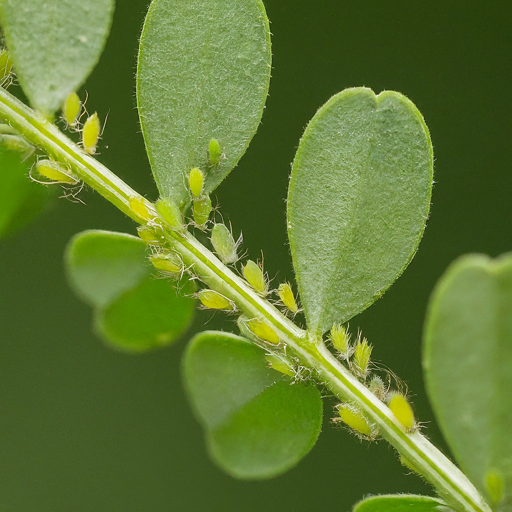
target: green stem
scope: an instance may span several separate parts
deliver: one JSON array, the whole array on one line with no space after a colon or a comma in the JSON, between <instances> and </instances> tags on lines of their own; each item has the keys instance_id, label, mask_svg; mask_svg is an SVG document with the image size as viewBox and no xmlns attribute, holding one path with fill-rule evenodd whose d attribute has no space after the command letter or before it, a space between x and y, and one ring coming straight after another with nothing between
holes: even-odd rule
<instances>
[{"instance_id":1,"label":"green stem","mask_svg":"<svg viewBox=\"0 0 512 512\"><path fill-rule=\"evenodd\" d=\"M271 304L252 290L245 281L228 268L213 254L195 239L192 234L168 229L166 233L167 240L181 255L184 261L207 285L231 299L244 314L264 320L274 329L288 350L300 359L301 364L310 368L320 384L326 385L340 400L352 402L358 406L370 420L378 426L380 433L418 473L431 483L452 508L466 512L491 512L478 492L461 471L423 436L419 432L407 433L394 417L389 408L378 399L331 354L321 339L312 339ZM146 200L59 131L57 127L33 111L0 87L0 118L15 129L34 145L71 169L73 173L138 223L145 224L147 220L130 208L130 199L136 198L144 201L147 209L156 215L152 204Z\"/></svg>"}]
</instances>

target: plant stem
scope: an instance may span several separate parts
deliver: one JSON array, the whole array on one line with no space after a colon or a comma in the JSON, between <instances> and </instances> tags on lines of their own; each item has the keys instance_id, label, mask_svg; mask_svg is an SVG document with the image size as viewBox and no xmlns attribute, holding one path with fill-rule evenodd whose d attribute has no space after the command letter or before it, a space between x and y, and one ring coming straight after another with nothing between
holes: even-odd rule
<instances>
[{"instance_id":1,"label":"plant stem","mask_svg":"<svg viewBox=\"0 0 512 512\"><path fill-rule=\"evenodd\" d=\"M181 232L168 228L165 233L168 243L178 251L191 270L209 286L232 300L245 315L262 319L277 333L285 346L300 360L300 364L311 369L319 383L326 386L341 400L356 404L370 420L378 426L380 433L418 473L431 483L451 507L462 512L491 512L478 492L461 471L423 436L419 432L407 433L394 417L389 408L374 395L332 355L320 338L310 337L267 301L252 290L247 283L228 268L189 232ZM148 221L130 208L130 199L136 198L142 201L152 214L157 215L152 205L115 175L69 139L53 124L26 106L6 91L0 87L0 118L14 128L30 142L70 169L75 175L138 223L144 224Z\"/></svg>"}]
</instances>

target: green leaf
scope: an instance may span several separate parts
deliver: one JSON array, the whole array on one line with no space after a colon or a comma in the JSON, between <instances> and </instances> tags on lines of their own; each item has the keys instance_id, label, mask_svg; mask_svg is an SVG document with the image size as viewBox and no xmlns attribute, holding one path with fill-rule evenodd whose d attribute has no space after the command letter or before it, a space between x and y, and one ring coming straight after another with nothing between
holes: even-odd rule
<instances>
[{"instance_id":1,"label":"green leaf","mask_svg":"<svg viewBox=\"0 0 512 512\"><path fill-rule=\"evenodd\" d=\"M122 293L135 287L152 272L152 267L146 257L146 244L139 238L127 234L96 230L90 230L79 233L72 238L67 246L65 258L69 281L76 292L83 300L93 306L106 306Z\"/></svg>"},{"instance_id":2,"label":"green leaf","mask_svg":"<svg viewBox=\"0 0 512 512\"><path fill-rule=\"evenodd\" d=\"M45 187L31 181L29 177L29 171L34 158L28 158L18 152L0 149L0 171L2 179L2 184L0 188L0 238L7 236L25 225L41 212L49 195Z\"/></svg>"},{"instance_id":3,"label":"green leaf","mask_svg":"<svg viewBox=\"0 0 512 512\"><path fill-rule=\"evenodd\" d=\"M137 96L142 129L153 173L162 196L171 198L181 205L188 204L190 196L187 186L188 173L194 166L206 171L204 194L212 192L235 166L245 151L260 122L268 90L271 60L271 50L268 20L261 0L210 1L206 0L153 0L147 15L141 38L138 67ZM212 138L219 142L222 155L218 166L209 163L208 150Z\"/></svg>"},{"instance_id":4,"label":"green leaf","mask_svg":"<svg viewBox=\"0 0 512 512\"><path fill-rule=\"evenodd\" d=\"M420 113L408 99L399 93L386 91L377 96L368 88L355 88L343 91L329 100L311 120L302 138L293 164L288 199L288 229L295 272L309 329L313 331L327 331L334 322L343 323L372 304L399 276L413 257L422 235L429 210L432 184L433 156L428 130Z\"/></svg>"},{"instance_id":5,"label":"green leaf","mask_svg":"<svg viewBox=\"0 0 512 512\"><path fill-rule=\"evenodd\" d=\"M512 404L510 397L512 382L512 256L508 254L495 260L481 255L470 255L459 258L446 272L437 285L430 302L425 328L424 347L424 366L427 388L433 407L444 435L458 462L475 485L497 504L500 485L496 485L497 478L505 488L503 497L510 507L512 503Z\"/></svg>"},{"instance_id":6,"label":"green leaf","mask_svg":"<svg viewBox=\"0 0 512 512\"><path fill-rule=\"evenodd\" d=\"M228 333L211 331L199 334L191 342L184 357L183 366L184 381L190 398L198 418L206 430L206 438L211 456L220 467L236 478L249 479L269 478L287 471L309 452L315 443L320 432L322 420L322 403L319 391L314 386L296 382L292 383L286 376L268 367L262 350L243 338Z\"/></svg>"},{"instance_id":7,"label":"green leaf","mask_svg":"<svg viewBox=\"0 0 512 512\"><path fill-rule=\"evenodd\" d=\"M76 91L88 76L97 62L105 44L111 23L115 0L1 0L0 5L0 19L8 48L11 55L20 84L33 106L49 117L62 106L69 93Z\"/></svg>"},{"instance_id":8,"label":"green leaf","mask_svg":"<svg viewBox=\"0 0 512 512\"><path fill-rule=\"evenodd\" d=\"M442 510L448 510L445 506L444 502L440 500L426 496L398 494L400 495L389 495L373 496L365 499L357 503L353 508L353 512L439 512Z\"/></svg>"},{"instance_id":9,"label":"green leaf","mask_svg":"<svg viewBox=\"0 0 512 512\"><path fill-rule=\"evenodd\" d=\"M95 230L91 230L75 235L68 244L65 257L69 281L79 296L95 308L94 321L95 329L99 336L110 345L129 352L141 352L168 345L174 341L184 332L191 322L195 308L195 301L192 296L196 286L186 278L169 283L169 280L157 279L153 273L154 269L146 258L145 243L138 238L126 234Z\"/></svg>"},{"instance_id":10,"label":"green leaf","mask_svg":"<svg viewBox=\"0 0 512 512\"><path fill-rule=\"evenodd\" d=\"M195 301L192 295L196 289L193 282L185 278L173 289L168 281L151 276L146 278L138 285L124 293L105 308L96 310L95 321L96 333L106 341L123 350L135 352L142 352L152 349L167 346L178 338L189 326L194 315L195 307Z\"/></svg>"}]
</instances>

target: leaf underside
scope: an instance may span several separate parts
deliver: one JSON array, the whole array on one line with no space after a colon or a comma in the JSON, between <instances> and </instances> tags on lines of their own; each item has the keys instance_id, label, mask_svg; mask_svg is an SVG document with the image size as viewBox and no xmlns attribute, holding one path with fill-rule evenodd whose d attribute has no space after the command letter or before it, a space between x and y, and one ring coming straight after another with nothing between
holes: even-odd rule
<instances>
[{"instance_id":1,"label":"leaf underside","mask_svg":"<svg viewBox=\"0 0 512 512\"><path fill-rule=\"evenodd\" d=\"M154 269L147 261L144 242L138 238L125 234L94 230L79 233L73 237L68 245L65 258L69 282L78 295L85 301L94 307L94 323L96 333L111 346L129 352L142 352L168 345L177 339L188 327L194 315L195 301L192 296L196 286L187 279L178 280L159 279L154 274Z\"/></svg>"},{"instance_id":2,"label":"leaf underside","mask_svg":"<svg viewBox=\"0 0 512 512\"><path fill-rule=\"evenodd\" d=\"M114 7L114 0L53 0L49 1L33 0L3 0L0 4L0 18L8 49L11 54L18 79L33 107L50 118L62 105L69 93L76 91L89 75L101 55L110 28Z\"/></svg>"},{"instance_id":3,"label":"leaf underside","mask_svg":"<svg viewBox=\"0 0 512 512\"><path fill-rule=\"evenodd\" d=\"M369 88L346 89L332 98L314 116L302 137L293 165L288 197L288 230L294 267L309 330L326 332L334 322L343 323L372 304L398 278L414 255L422 235L429 210L433 175L433 156L429 133L420 113L407 98L396 92L386 91L376 96Z\"/></svg>"},{"instance_id":4,"label":"leaf underside","mask_svg":"<svg viewBox=\"0 0 512 512\"><path fill-rule=\"evenodd\" d=\"M206 173L203 193L210 194L235 166L245 151L260 122L269 86L271 57L270 36L268 22L262 2L258 0L209 1L199 0L153 0L145 21L140 43L137 84L137 98L142 129L151 166L161 195L172 199L182 206L190 202L186 176L192 167L199 167ZM211 139L218 140L223 155L217 168L208 165L208 147Z\"/></svg>"},{"instance_id":5,"label":"leaf underside","mask_svg":"<svg viewBox=\"0 0 512 512\"><path fill-rule=\"evenodd\" d=\"M427 388L434 410L447 441L460 465L478 489L486 494L485 478L488 472L497 472L504 480L503 510L512 511L512 404L510 397L512 382L512 256L508 254L495 260L482 255L469 255L459 258L446 272L437 285L430 302L425 328L423 361Z\"/></svg>"},{"instance_id":6,"label":"leaf underside","mask_svg":"<svg viewBox=\"0 0 512 512\"><path fill-rule=\"evenodd\" d=\"M246 479L262 479L279 475L292 467L309 452L315 443L320 431L322 419L322 403L320 394L316 387L302 383L293 383L281 373L269 368L262 351L246 339L224 332L205 332L198 335L191 341L183 360L183 373L185 385L196 414L205 429L209 451L214 461L228 473L237 478Z\"/></svg>"}]
</instances>

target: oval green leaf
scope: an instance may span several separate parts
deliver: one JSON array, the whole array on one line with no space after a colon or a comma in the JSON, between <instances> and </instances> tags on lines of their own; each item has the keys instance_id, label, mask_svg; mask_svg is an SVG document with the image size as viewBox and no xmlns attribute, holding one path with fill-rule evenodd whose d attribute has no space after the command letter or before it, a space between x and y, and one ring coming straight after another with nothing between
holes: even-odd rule
<instances>
[{"instance_id":1,"label":"oval green leaf","mask_svg":"<svg viewBox=\"0 0 512 512\"><path fill-rule=\"evenodd\" d=\"M493 260L483 255L469 255L458 259L446 272L437 285L430 302L425 328L423 361L427 388L434 410L445 437L457 460L470 479L489 499L491 503L512 506L512 403L510 398L512 380L512 254Z\"/></svg>"},{"instance_id":2,"label":"oval green leaf","mask_svg":"<svg viewBox=\"0 0 512 512\"><path fill-rule=\"evenodd\" d=\"M193 295L195 288L194 283L186 278L177 284L171 285L167 280L157 279L153 276L149 276L138 285L124 293L104 308L96 310L95 321L95 330L102 339L116 348L131 352L142 352L166 346L175 341L189 326L193 318L196 304Z\"/></svg>"},{"instance_id":3,"label":"oval green leaf","mask_svg":"<svg viewBox=\"0 0 512 512\"><path fill-rule=\"evenodd\" d=\"M365 499L357 503L354 507L352 512L440 512L443 510L448 510L443 501L427 496L399 494L397 495L389 495L373 496Z\"/></svg>"},{"instance_id":4,"label":"oval green leaf","mask_svg":"<svg viewBox=\"0 0 512 512\"><path fill-rule=\"evenodd\" d=\"M66 249L65 258L67 272L70 284L76 293L86 302L93 306L103 307L110 303L122 293L135 287L152 272L152 267L146 257L146 244L139 238L127 234L98 230L89 230L77 234L70 241Z\"/></svg>"},{"instance_id":5,"label":"oval green leaf","mask_svg":"<svg viewBox=\"0 0 512 512\"><path fill-rule=\"evenodd\" d=\"M52 116L57 109L61 108L69 93L76 91L89 75L101 55L110 28L114 5L114 0L54 0L46 2L39 0L3 0L0 4L0 18L8 49L12 56L14 67L20 83L32 106L48 117Z\"/></svg>"},{"instance_id":6,"label":"oval green leaf","mask_svg":"<svg viewBox=\"0 0 512 512\"><path fill-rule=\"evenodd\" d=\"M142 240L127 234L95 230L91 230L76 234L67 246L65 258L68 277L71 285L80 297L95 308L94 323L96 333L111 346L130 352L142 352L165 346L176 340L186 329L192 320L195 308L195 301L192 296L195 289L194 283L185 278L180 281L169 282L165 279L159 279L153 274L154 268L150 265L146 256L146 245Z\"/></svg>"},{"instance_id":7,"label":"oval green leaf","mask_svg":"<svg viewBox=\"0 0 512 512\"><path fill-rule=\"evenodd\" d=\"M271 65L271 50L268 20L261 0L210 1L206 0L153 0L147 15L141 38L138 65L137 96L142 129L151 166L161 195L172 199L182 206L190 202L190 194L187 187L187 175L194 166L206 172L203 194L208 194L216 188L237 163L245 151L260 122L268 90ZM209 161L208 149L211 139L217 140L222 154L218 165L212 165Z\"/></svg>"},{"instance_id":8,"label":"oval green leaf","mask_svg":"<svg viewBox=\"0 0 512 512\"><path fill-rule=\"evenodd\" d=\"M288 197L288 231L296 276L309 330L326 332L334 322L343 323L372 304L398 278L412 258L422 236L430 205L433 171L433 154L428 130L420 113L408 99L399 93L386 91L376 96L369 88L353 88L341 92L329 100L311 120L301 140L293 165Z\"/></svg>"},{"instance_id":9,"label":"oval green leaf","mask_svg":"<svg viewBox=\"0 0 512 512\"><path fill-rule=\"evenodd\" d=\"M322 403L320 394L316 387L302 383L293 383L284 375L268 367L262 350L243 338L223 332L205 332L196 336L191 342L184 357L183 370L185 386L198 418L205 428L208 447L213 460L228 473L237 478L246 479L260 479L273 477L286 471L298 463L310 450L318 438L322 421Z\"/></svg>"},{"instance_id":10,"label":"oval green leaf","mask_svg":"<svg viewBox=\"0 0 512 512\"><path fill-rule=\"evenodd\" d=\"M2 184L0 188L0 238L8 236L25 225L41 212L49 195L47 190L42 186L31 181L28 175L34 158L27 158L22 154L11 150L0 149L0 166L2 177Z\"/></svg>"}]
</instances>

